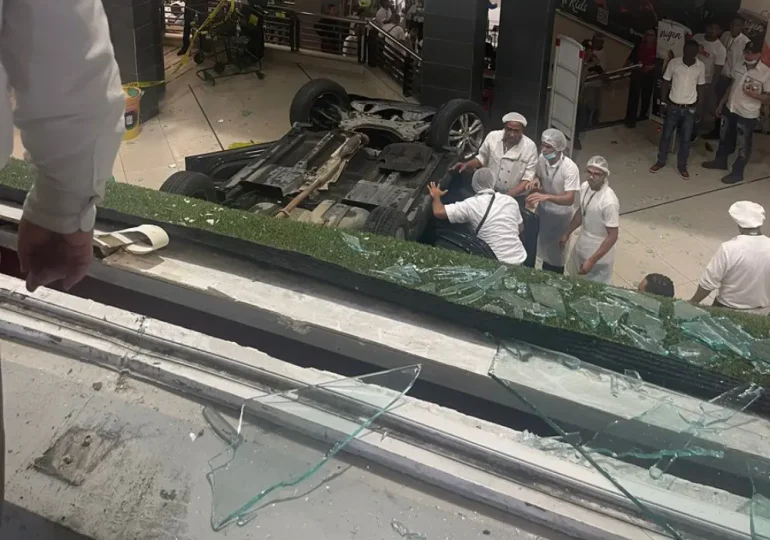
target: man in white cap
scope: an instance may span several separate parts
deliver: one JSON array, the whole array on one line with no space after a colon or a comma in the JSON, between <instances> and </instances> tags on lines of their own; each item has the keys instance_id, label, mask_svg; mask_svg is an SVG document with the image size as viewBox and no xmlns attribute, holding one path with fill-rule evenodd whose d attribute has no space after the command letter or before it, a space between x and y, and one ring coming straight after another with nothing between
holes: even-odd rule
<instances>
[{"instance_id":1,"label":"man in white cap","mask_svg":"<svg viewBox=\"0 0 770 540\"><path fill-rule=\"evenodd\" d=\"M494 192L495 176L489 168L480 168L473 174L472 185L475 196L453 204L444 205L440 198L448 193L435 183L431 183L428 188L433 201L432 207L434 216L438 219L446 219L451 223L465 223L469 225L478 238L485 241L500 262L517 265L521 264L528 258L520 237L523 224L523 219L517 202L509 196Z\"/></svg>"},{"instance_id":2,"label":"man in white cap","mask_svg":"<svg viewBox=\"0 0 770 540\"><path fill-rule=\"evenodd\" d=\"M565 254L559 243L560 239L569 226L573 214L572 207L576 198L576 194L580 189L580 176L579 167L568 157L563 154L567 146L566 136L558 129L546 129L541 136L541 153L539 157L537 169L537 190L527 197L527 207L537 207L540 222L537 246L537 254L543 262L543 270L564 274Z\"/></svg>"},{"instance_id":3,"label":"man in white cap","mask_svg":"<svg viewBox=\"0 0 770 540\"><path fill-rule=\"evenodd\" d=\"M496 178L495 190L516 197L522 195L529 185L535 179L538 157L538 151L535 143L523 133L528 121L524 116L513 111L502 118L504 129L490 132L486 137L476 157L467 162L456 165L460 172L469 169L475 170L484 167L491 169Z\"/></svg>"},{"instance_id":4,"label":"man in white cap","mask_svg":"<svg viewBox=\"0 0 770 540\"><path fill-rule=\"evenodd\" d=\"M580 187L579 206L560 241L561 249L565 248L572 233L580 227L580 232L569 262L568 274L575 276L581 276L593 281L607 284L611 282L614 264L614 247L618 239L619 225L619 200L607 183L610 172L606 159L600 156L594 156L588 161L586 170L589 180Z\"/></svg>"},{"instance_id":5,"label":"man in white cap","mask_svg":"<svg viewBox=\"0 0 770 540\"><path fill-rule=\"evenodd\" d=\"M770 313L770 238L762 234L761 229L765 219L765 210L761 205L748 201L739 201L730 206L729 213L738 226L739 235L721 245L706 267L700 279L698 288L690 302L699 303L716 290L716 295L713 305L717 307L723 307L765 314Z\"/></svg>"}]
</instances>

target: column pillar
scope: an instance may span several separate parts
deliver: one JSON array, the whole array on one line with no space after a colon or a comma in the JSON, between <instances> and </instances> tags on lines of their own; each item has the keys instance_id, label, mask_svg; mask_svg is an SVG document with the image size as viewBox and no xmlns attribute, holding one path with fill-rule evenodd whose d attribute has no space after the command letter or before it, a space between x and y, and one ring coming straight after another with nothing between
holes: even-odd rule
<instances>
[{"instance_id":1,"label":"column pillar","mask_svg":"<svg viewBox=\"0 0 770 540\"><path fill-rule=\"evenodd\" d=\"M556 4L556 0L503 0L501 4L495 81L494 100L492 107L492 120L497 124L501 123L501 119L506 113L514 111L522 114L528 119L527 134L535 140L546 127L545 123L547 118L546 102L552 47L555 38L553 32Z\"/></svg>"},{"instance_id":2,"label":"column pillar","mask_svg":"<svg viewBox=\"0 0 770 540\"><path fill-rule=\"evenodd\" d=\"M134 82L152 82L165 80L165 73L163 43L164 34L163 13L163 0L102 0L109 23L111 37L123 84ZM165 84L145 89L141 102L141 111L140 122L145 122L158 114L160 101L165 93Z\"/></svg>"},{"instance_id":3,"label":"column pillar","mask_svg":"<svg viewBox=\"0 0 770 540\"><path fill-rule=\"evenodd\" d=\"M422 72L421 103L437 107L452 99L459 98L469 99L481 103L482 87L484 68L484 47L487 31L488 0L424 0L424 35L422 53Z\"/></svg>"}]
</instances>

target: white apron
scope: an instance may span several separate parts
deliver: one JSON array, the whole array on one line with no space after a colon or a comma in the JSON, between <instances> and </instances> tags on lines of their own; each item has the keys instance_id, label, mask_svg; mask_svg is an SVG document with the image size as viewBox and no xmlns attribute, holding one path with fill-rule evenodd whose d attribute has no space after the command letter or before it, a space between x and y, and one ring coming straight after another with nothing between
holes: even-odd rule
<instances>
[{"instance_id":1,"label":"white apron","mask_svg":"<svg viewBox=\"0 0 770 540\"><path fill-rule=\"evenodd\" d=\"M560 237L567 231L573 215L572 208L568 206L559 205L549 202L545 202L539 205L538 211L540 228L538 237L537 252L538 257L549 265L560 267L565 266L566 254L559 244ZM552 187L562 165L561 163L548 177L548 168L545 169L545 177L541 179L543 190L550 194L561 194L563 190L561 192Z\"/></svg>"},{"instance_id":2,"label":"white apron","mask_svg":"<svg viewBox=\"0 0 770 540\"><path fill-rule=\"evenodd\" d=\"M584 262L596 252L607 236L606 228L600 213L600 203L603 195L601 191L595 192L589 189L586 193L585 201L581 200L579 211L583 212L582 225L569 262L568 273L573 276L579 276L579 271ZM607 284L611 284L614 262L615 246L600 260L596 263L591 271L583 277L591 281Z\"/></svg>"}]
</instances>

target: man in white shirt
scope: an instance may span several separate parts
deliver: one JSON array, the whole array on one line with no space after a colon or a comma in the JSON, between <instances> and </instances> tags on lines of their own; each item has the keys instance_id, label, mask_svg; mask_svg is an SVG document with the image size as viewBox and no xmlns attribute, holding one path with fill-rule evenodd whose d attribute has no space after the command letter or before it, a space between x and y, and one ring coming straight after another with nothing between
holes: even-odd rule
<instances>
[{"instance_id":1,"label":"man in white shirt","mask_svg":"<svg viewBox=\"0 0 770 540\"><path fill-rule=\"evenodd\" d=\"M383 30L389 35L400 42L404 42L406 37L406 33L404 29L400 24L401 20L399 14L395 13L391 17L389 21L382 25Z\"/></svg>"},{"instance_id":2,"label":"man in white shirt","mask_svg":"<svg viewBox=\"0 0 770 540\"><path fill-rule=\"evenodd\" d=\"M522 195L529 186L529 182L535 179L538 157L537 147L533 141L524 134L524 129L527 125L527 120L523 115L514 112L507 114L502 118L504 129L490 132L483 142L476 157L467 162L458 164L456 169L461 172L467 169L474 170L485 166L492 170L496 180L495 190L516 197Z\"/></svg>"},{"instance_id":3,"label":"man in white shirt","mask_svg":"<svg viewBox=\"0 0 770 540\"><path fill-rule=\"evenodd\" d=\"M495 181L495 174L489 168L480 168L473 175L472 185L475 195L469 199L445 206L440 198L448 193L433 182L428 187L433 202L432 207L434 216L438 219L446 219L451 223L467 223L479 239L483 240L491 249L499 261L510 264L518 265L526 261L527 255L519 235L523 227L523 222L518 203L508 195L496 193L494 189Z\"/></svg>"},{"instance_id":4,"label":"man in white shirt","mask_svg":"<svg viewBox=\"0 0 770 540\"><path fill-rule=\"evenodd\" d=\"M72 0L65 2L41 2L34 0L2 0L3 23L0 32L0 92L5 93L0 100L0 167L5 166L13 150L13 124L20 129L23 143L37 168L38 175L26 200L18 232L18 253L22 269L27 275L27 288L31 291L58 281L68 290L87 274L93 255L93 233L97 203L103 198L107 181L110 177L122 136L125 99L110 37L106 15L101 0ZM0 505L3 501L4 431L0 420ZM16 104L12 112L8 88L13 89ZM0 419L2 419L2 394L0 390ZM53 87L57 89L56 99L51 99Z\"/></svg>"},{"instance_id":5,"label":"man in white shirt","mask_svg":"<svg viewBox=\"0 0 770 540\"><path fill-rule=\"evenodd\" d=\"M393 14L393 9L392 11L390 0L381 0L380 7L377 11L375 15L375 20L378 25L383 25L390 20Z\"/></svg>"},{"instance_id":6,"label":"man in white shirt","mask_svg":"<svg viewBox=\"0 0 770 540\"><path fill-rule=\"evenodd\" d=\"M706 83L710 84L721 75L726 59L726 49L720 40L721 28L718 23L711 21L706 24L705 33L697 34L691 38L698 43L700 48L698 54L698 58L705 65L705 73Z\"/></svg>"},{"instance_id":7,"label":"man in white shirt","mask_svg":"<svg viewBox=\"0 0 770 540\"><path fill-rule=\"evenodd\" d=\"M661 94L666 104L665 118L660 141L657 161L650 169L650 173L656 173L666 166L673 133L676 129L679 137L679 149L677 159L677 169L682 179L690 179L687 167L694 126L702 106L703 88L706 83L704 64L697 58L700 47L696 41L688 40L684 47L683 57L670 60L664 73Z\"/></svg>"},{"instance_id":8,"label":"man in white shirt","mask_svg":"<svg viewBox=\"0 0 770 540\"><path fill-rule=\"evenodd\" d=\"M573 212L572 208L580 188L580 171L575 162L563 154L567 146L566 136L558 129L546 129L541 136L541 151L537 168L537 191L527 196L527 206L536 207L539 218L539 232L537 246L537 255L543 262L543 270L563 274L566 260L565 254L559 243L560 239L569 226Z\"/></svg>"},{"instance_id":9,"label":"man in white shirt","mask_svg":"<svg viewBox=\"0 0 770 540\"><path fill-rule=\"evenodd\" d=\"M724 184L733 184L743 180L745 167L751 156L754 130L758 122L762 105L770 103L770 67L761 62L763 42L758 41L747 43L744 49L743 62L732 69L733 80L716 113L722 117L719 146L714 160L702 164L704 168L722 170L728 170L728 157L737 150L738 155L729 174L722 178Z\"/></svg>"},{"instance_id":10,"label":"man in white shirt","mask_svg":"<svg viewBox=\"0 0 770 540\"><path fill-rule=\"evenodd\" d=\"M573 276L583 276L592 281L607 284L611 283L614 264L614 249L619 233L619 200L608 184L609 170L607 160L600 156L595 156L589 160L586 169L588 181L582 185L580 191L579 208L575 213L567 229L559 241L564 250L573 232L579 228L581 229L570 258L568 273Z\"/></svg>"},{"instance_id":11,"label":"man in white shirt","mask_svg":"<svg viewBox=\"0 0 770 540\"><path fill-rule=\"evenodd\" d=\"M716 290L716 296L713 305L717 307L723 307L763 314L770 312L770 239L760 232L765 219L765 210L761 205L748 201L739 201L730 206L729 213L738 226L739 235L721 245L705 269L700 279L698 288L690 302L698 304Z\"/></svg>"},{"instance_id":12,"label":"man in white shirt","mask_svg":"<svg viewBox=\"0 0 770 540\"><path fill-rule=\"evenodd\" d=\"M750 38L743 33L744 25L744 21L740 16L736 15L731 23L730 29L722 34L720 39L726 50L726 60L721 74L717 79L715 85L717 104L723 99L733 79L733 69L743 63L743 51ZM721 121L717 117L712 131L703 138L713 140L719 140L720 125Z\"/></svg>"}]
</instances>

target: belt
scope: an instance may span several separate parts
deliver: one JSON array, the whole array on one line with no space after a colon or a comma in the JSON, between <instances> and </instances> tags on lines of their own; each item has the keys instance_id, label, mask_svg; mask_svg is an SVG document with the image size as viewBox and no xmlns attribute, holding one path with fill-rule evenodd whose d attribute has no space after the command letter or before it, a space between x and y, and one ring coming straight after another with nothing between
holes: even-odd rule
<instances>
[{"instance_id":1,"label":"belt","mask_svg":"<svg viewBox=\"0 0 770 540\"><path fill-rule=\"evenodd\" d=\"M675 107L682 108L692 109L696 108L696 103L685 105L679 104L672 101L671 100L670 104Z\"/></svg>"}]
</instances>

